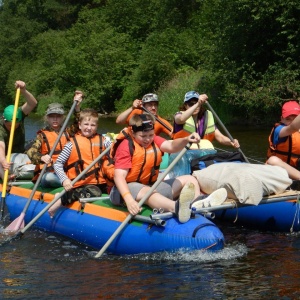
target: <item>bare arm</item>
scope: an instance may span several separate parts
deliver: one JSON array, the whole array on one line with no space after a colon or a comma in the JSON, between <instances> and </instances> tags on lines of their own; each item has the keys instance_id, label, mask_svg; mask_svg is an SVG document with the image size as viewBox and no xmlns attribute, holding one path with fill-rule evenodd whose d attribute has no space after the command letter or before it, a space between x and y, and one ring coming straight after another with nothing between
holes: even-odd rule
<instances>
[{"instance_id":1,"label":"bare arm","mask_svg":"<svg viewBox=\"0 0 300 300\"><path fill-rule=\"evenodd\" d=\"M187 120L190 116L191 117L197 108L201 108L199 107L208 100L208 96L205 94L201 94L200 96L199 94L198 102L194 104L194 105L190 107L185 111L181 113L175 115L174 118L176 124L184 124Z\"/></svg>"},{"instance_id":2,"label":"bare arm","mask_svg":"<svg viewBox=\"0 0 300 300\"><path fill-rule=\"evenodd\" d=\"M300 127L300 115L299 115L288 125L283 127L280 131L279 136L280 138L288 136L292 134L297 131L299 131Z\"/></svg>"},{"instance_id":3,"label":"bare arm","mask_svg":"<svg viewBox=\"0 0 300 300\"><path fill-rule=\"evenodd\" d=\"M116 122L118 124L126 124L126 121L128 117L133 110L142 106L142 101L138 99L137 99L133 101L132 107L129 108L123 112L117 117Z\"/></svg>"},{"instance_id":4,"label":"bare arm","mask_svg":"<svg viewBox=\"0 0 300 300\"><path fill-rule=\"evenodd\" d=\"M175 153L181 150L186 146L188 142L193 143L198 143L200 140L200 136L196 133L192 133L190 136L173 140L167 140L163 142L160 148L163 152L171 153Z\"/></svg>"},{"instance_id":5,"label":"bare arm","mask_svg":"<svg viewBox=\"0 0 300 300\"><path fill-rule=\"evenodd\" d=\"M77 101L77 103L75 107L75 113L78 112L80 112L80 109L81 103L84 97L84 95L82 91L76 90L74 96L73 101Z\"/></svg>"},{"instance_id":6,"label":"bare arm","mask_svg":"<svg viewBox=\"0 0 300 300\"><path fill-rule=\"evenodd\" d=\"M15 89L20 88L20 90L21 94L25 97L26 101L24 105L23 103L22 110L25 115L27 115L35 108L37 104L37 100L35 98L30 92L26 90L26 86L25 82L21 81L16 81L15 84Z\"/></svg>"},{"instance_id":7,"label":"bare arm","mask_svg":"<svg viewBox=\"0 0 300 300\"><path fill-rule=\"evenodd\" d=\"M2 141L0 141L0 162L4 170L9 169L9 168L11 164L12 163L10 163L6 161L5 148L5 143Z\"/></svg>"},{"instance_id":8,"label":"bare arm","mask_svg":"<svg viewBox=\"0 0 300 300\"><path fill-rule=\"evenodd\" d=\"M134 215L138 214L141 210L141 209L138 204L132 196L130 192L129 193L129 188L127 183L126 181L126 177L128 173L129 169L115 169L114 174L114 181L119 192L121 196L124 200L126 203L128 211L133 215Z\"/></svg>"},{"instance_id":9,"label":"bare arm","mask_svg":"<svg viewBox=\"0 0 300 300\"><path fill-rule=\"evenodd\" d=\"M215 132L215 138L220 144L228 146L232 146L236 148L238 148L240 147L239 143L237 139L234 139L232 143L230 139L231 138L229 138L221 133L216 127Z\"/></svg>"}]
</instances>

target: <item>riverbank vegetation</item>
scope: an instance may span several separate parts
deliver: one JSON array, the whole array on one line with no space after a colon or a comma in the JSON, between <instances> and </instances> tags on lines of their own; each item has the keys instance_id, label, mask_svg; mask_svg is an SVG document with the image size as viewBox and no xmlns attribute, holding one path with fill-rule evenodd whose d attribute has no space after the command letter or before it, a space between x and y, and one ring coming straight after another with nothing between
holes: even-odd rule
<instances>
[{"instance_id":1,"label":"riverbank vegetation","mask_svg":"<svg viewBox=\"0 0 300 300\"><path fill-rule=\"evenodd\" d=\"M170 119L181 103L186 91L195 90L208 94L211 104L219 114L223 122L240 122L256 124L277 120L280 114L280 106L286 99L298 99L300 91L299 61L300 57L299 34L300 4L296 1L284 0L164 0L92 0L1 0L0 5L0 86L1 109L14 100L13 82L18 79L26 81L29 90L40 100L36 113L43 113L48 103L58 101L69 105L75 89L82 89L87 95L84 105L97 108L100 113L111 113L120 111L130 106L133 100L149 92L157 92L160 99L160 114Z\"/></svg>"}]
</instances>

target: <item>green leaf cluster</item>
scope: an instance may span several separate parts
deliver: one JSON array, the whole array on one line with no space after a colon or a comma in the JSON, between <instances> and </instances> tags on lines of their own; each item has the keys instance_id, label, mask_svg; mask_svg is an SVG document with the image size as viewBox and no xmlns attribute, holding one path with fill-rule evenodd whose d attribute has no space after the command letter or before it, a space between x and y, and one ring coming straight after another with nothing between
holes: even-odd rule
<instances>
[{"instance_id":1,"label":"green leaf cluster","mask_svg":"<svg viewBox=\"0 0 300 300\"><path fill-rule=\"evenodd\" d=\"M209 95L210 102L224 122L244 122L259 123L274 120L274 116L279 116L281 103L289 99L299 99L300 87L299 58L299 33L300 2L289 0L250 0L119 0L1 0L0 5L0 90L1 108L11 103L14 96L13 84L16 79L24 80L29 90L35 95L39 102L37 112L43 114L48 103L58 101L70 107L75 89L81 89L87 96L82 107L93 107L102 113L119 112L129 107L134 99L142 97L144 93L157 92L160 99L160 114L170 119L182 103L185 92L195 90Z\"/></svg>"}]
</instances>

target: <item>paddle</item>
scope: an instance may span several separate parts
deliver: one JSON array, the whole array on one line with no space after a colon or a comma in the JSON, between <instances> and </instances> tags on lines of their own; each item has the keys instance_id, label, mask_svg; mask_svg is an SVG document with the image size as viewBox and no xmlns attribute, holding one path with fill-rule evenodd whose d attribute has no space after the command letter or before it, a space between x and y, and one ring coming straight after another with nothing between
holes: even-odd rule
<instances>
[{"instance_id":1,"label":"paddle","mask_svg":"<svg viewBox=\"0 0 300 300\"><path fill-rule=\"evenodd\" d=\"M22 229L18 232L18 235L22 235L47 211L48 211L50 207L51 207L65 194L66 190L64 190L62 191L54 197L54 199L42 210ZM73 185L85 175L100 159L110 151L111 146L110 146L104 150L90 165L79 174L76 178L72 180L71 184Z\"/></svg>"},{"instance_id":2,"label":"paddle","mask_svg":"<svg viewBox=\"0 0 300 300\"><path fill-rule=\"evenodd\" d=\"M34 195L46 170L47 166L46 162L41 171L33 188L24 208L19 217L14 220L5 230L12 231L16 231L24 227L24 221L25 215ZM61 128L53 146L49 154L51 158L58 144L71 116L78 102L77 100L74 100L73 104Z\"/></svg>"},{"instance_id":3,"label":"paddle","mask_svg":"<svg viewBox=\"0 0 300 300\"><path fill-rule=\"evenodd\" d=\"M168 167L158 178L158 179L144 196L138 203L139 207L141 207L146 201L153 192L175 165L182 157L189 148L190 148L191 144L189 142L181 151ZM116 237L128 223L134 216L130 213L126 218L113 234L96 255L95 258L99 258L105 251L110 245Z\"/></svg>"},{"instance_id":4,"label":"paddle","mask_svg":"<svg viewBox=\"0 0 300 300\"><path fill-rule=\"evenodd\" d=\"M232 209L236 209L246 207L255 207L255 205L249 204L245 204L241 203L237 200L231 200L233 201L223 203L223 204L215 206L197 209L194 213L201 214L205 214L209 212L212 212L220 210ZM266 196L262 198L258 205L264 205L274 203L284 202L293 200L297 200L297 197L300 195L296 193L292 194L291 194L284 196L279 197L271 196ZM162 213L154 214L150 215L150 218L154 220L157 218L161 220L165 220L173 217L174 215L173 213L169 212L164 212L166 213Z\"/></svg>"},{"instance_id":5,"label":"paddle","mask_svg":"<svg viewBox=\"0 0 300 300\"><path fill-rule=\"evenodd\" d=\"M10 130L10 134L8 147L6 159L8 163L10 160L12 150L14 134L15 130L16 118L18 109L20 94L20 88L17 88L14 106L11 129ZM0 210L1 212L0 216L0 220L2 220L4 216L4 211L6 192L8 179L9 171L7 168L4 173L3 185L1 199L1 206Z\"/></svg>"},{"instance_id":6,"label":"paddle","mask_svg":"<svg viewBox=\"0 0 300 300\"><path fill-rule=\"evenodd\" d=\"M211 106L209 102L206 102L206 104L211 112L212 112L214 116L217 121L217 123L219 123L224 131L231 141L232 142L234 142L234 139L233 138L223 123L218 116L214 110ZM238 150L242 155L247 163L249 163L249 161L245 155L240 148L241 147L237 148Z\"/></svg>"},{"instance_id":7,"label":"paddle","mask_svg":"<svg viewBox=\"0 0 300 300\"><path fill-rule=\"evenodd\" d=\"M150 114L154 116L156 120L157 121L168 130L171 132L172 132L172 129L163 122L148 110L144 107L142 105L142 108L145 112Z\"/></svg>"}]
</instances>

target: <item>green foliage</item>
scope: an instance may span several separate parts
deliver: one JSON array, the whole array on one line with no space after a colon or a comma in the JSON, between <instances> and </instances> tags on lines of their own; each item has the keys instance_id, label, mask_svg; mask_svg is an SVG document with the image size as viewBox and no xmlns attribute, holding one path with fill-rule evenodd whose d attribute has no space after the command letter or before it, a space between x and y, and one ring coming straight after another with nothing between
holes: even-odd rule
<instances>
[{"instance_id":1,"label":"green foliage","mask_svg":"<svg viewBox=\"0 0 300 300\"><path fill-rule=\"evenodd\" d=\"M208 0L127 0L6 0L0 2L0 96L2 107L11 102L15 92L13 86L15 80L20 79L26 81L28 89L39 99L38 112L43 113L48 102L60 100L68 107L71 103L75 89L83 90L87 96L82 107L91 106L102 112L120 111L128 107L134 99L142 97L145 93L157 91L160 98L160 114L171 119L181 103L185 92L192 89L207 93L211 102L224 122L232 120L236 121L234 116L244 117L251 122L264 119L266 114L273 115L277 114L279 105L286 99L299 99L300 87L299 61L300 51L298 44L300 32L300 3L292 0Z\"/></svg>"}]
</instances>

